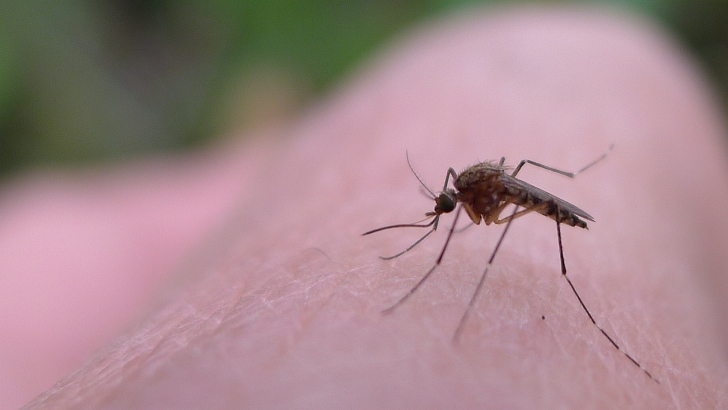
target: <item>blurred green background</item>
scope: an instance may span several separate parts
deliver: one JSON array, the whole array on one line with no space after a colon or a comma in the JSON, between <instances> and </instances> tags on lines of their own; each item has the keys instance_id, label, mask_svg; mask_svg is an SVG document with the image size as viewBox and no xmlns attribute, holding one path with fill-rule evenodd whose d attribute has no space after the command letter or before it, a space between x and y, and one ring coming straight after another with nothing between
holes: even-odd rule
<instances>
[{"instance_id":1,"label":"blurred green background","mask_svg":"<svg viewBox=\"0 0 728 410\"><path fill-rule=\"evenodd\" d=\"M95 163L151 152L183 150L234 129L244 129L288 118L309 101L313 101L386 41L416 23L478 2L462 0L360 0L356 1L224 0L112 0L104 2L57 0L4 0L0 6L0 178L30 167ZM628 9L659 22L696 55L725 104L728 100L728 1L708 0L616 0L600 2Z\"/></svg>"}]
</instances>

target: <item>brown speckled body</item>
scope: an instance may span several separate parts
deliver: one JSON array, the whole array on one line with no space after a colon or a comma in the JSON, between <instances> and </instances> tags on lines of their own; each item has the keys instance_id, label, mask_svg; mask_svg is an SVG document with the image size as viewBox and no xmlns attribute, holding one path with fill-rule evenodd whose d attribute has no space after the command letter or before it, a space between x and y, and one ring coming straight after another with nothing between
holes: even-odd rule
<instances>
[{"instance_id":1,"label":"brown speckled body","mask_svg":"<svg viewBox=\"0 0 728 410\"><path fill-rule=\"evenodd\" d=\"M482 218L487 226L493 222L500 223L504 220L497 220L500 214L507 205L513 204L539 213L566 225L587 228L587 224L582 218L591 221L595 221L589 214L577 207L551 194L507 174L503 166L492 162L483 162L469 167L458 174L454 181L454 185L457 190L455 194L457 201L462 203L474 223L479 224Z\"/></svg>"}]
</instances>

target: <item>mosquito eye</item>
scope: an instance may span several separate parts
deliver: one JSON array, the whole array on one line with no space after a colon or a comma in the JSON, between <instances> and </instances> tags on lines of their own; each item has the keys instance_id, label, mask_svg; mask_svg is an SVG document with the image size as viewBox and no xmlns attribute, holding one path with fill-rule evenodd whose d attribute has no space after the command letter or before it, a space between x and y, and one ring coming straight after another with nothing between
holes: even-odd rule
<instances>
[{"instance_id":1,"label":"mosquito eye","mask_svg":"<svg viewBox=\"0 0 728 410\"><path fill-rule=\"evenodd\" d=\"M444 213L448 213L452 211L455 207L455 202L453 197L443 192L436 198L436 202L435 211L437 214Z\"/></svg>"}]
</instances>

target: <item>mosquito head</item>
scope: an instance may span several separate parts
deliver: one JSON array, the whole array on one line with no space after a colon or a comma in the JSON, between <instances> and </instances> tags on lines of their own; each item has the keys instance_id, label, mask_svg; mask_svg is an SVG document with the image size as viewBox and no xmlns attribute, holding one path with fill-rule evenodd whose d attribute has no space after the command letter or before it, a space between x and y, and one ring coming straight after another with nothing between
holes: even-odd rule
<instances>
[{"instance_id":1,"label":"mosquito head","mask_svg":"<svg viewBox=\"0 0 728 410\"><path fill-rule=\"evenodd\" d=\"M435 205L434 212L427 214L438 215L445 213L448 213L454 210L457 202L455 191L451 189L447 189L439 194L435 199Z\"/></svg>"}]
</instances>

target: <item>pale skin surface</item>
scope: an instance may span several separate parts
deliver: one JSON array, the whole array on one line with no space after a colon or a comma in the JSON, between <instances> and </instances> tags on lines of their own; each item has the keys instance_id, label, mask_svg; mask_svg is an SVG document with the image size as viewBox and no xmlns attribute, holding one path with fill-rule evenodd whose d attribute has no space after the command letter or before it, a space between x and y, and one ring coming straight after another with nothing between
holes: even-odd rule
<instances>
[{"instance_id":1,"label":"pale skin surface","mask_svg":"<svg viewBox=\"0 0 728 410\"><path fill-rule=\"evenodd\" d=\"M229 190L233 180L243 192L234 210L183 265L138 323L29 407L138 408L718 408L726 406L726 315L727 276L728 173L719 114L687 60L661 35L623 18L592 13L520 11L453 19L414 34L275 139L251 142L219 161L243 166L192 164L193 169L211 169L209 183ZM612 142L616 148L606 160L573 180L525 165L519 177L578 206L596 217L589 230L562 226L566 262L572 280L599 323L661 382L656 384L610 345L588 320L559 272L555 222L537 214L514 221L457 346L451 337L503 226L476 226L454 236L442 267L404 304L386 317L380 312L408 291L433 263L442 246L451 218L444 215L439 231L414 250L391 262L376 257L398 253L425 232L413 229L392 230L361 238L360 233L386 224L414 222L435 205L422 195L405 162L406 149L419 175L435 190L440 190L449 166L459 170L479 160L506 158L509 165L526 158L573 172L603 153ZM220 214L231 197L213 193L217 214L203 201L181 219ZM161 254L177 236L204 237L199 228L171 234L160 228L157 245ZM102 255L105 242L96 240L86 245ZM174 164L148 170L153 177Z\"/></svg>"}]
</instances>

